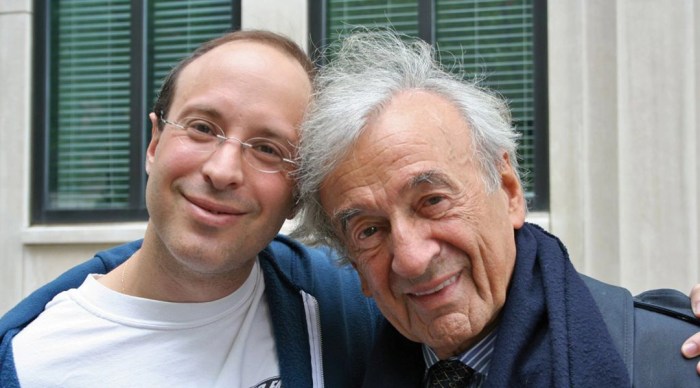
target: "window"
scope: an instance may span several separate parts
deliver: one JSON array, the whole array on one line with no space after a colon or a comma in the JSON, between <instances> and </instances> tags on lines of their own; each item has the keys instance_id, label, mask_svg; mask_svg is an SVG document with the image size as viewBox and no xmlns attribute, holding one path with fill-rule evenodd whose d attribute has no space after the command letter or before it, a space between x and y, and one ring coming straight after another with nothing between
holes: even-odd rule
<instances>
[{"instance_id":1,"label":"window","mask_svg":"<svg viewBox=\"0 0 700 388\"><path fill-rule=\"evenodd\" d=\"M97 222L146 219L144 195L146 177L144 169L145 149L150 136L150 126L147 115L160 87L160 83L172 66L203 42L240 26L240 1L122 0L43 0L35 2L35 61L36 65L33 175L32 223L79 222Z\"/></svg>"},{"instance_id":2,"label":"window","mask_svg":"<svg viewBox=\"0 0 700 388\"><path fill-rule=\"evenodd\" d=\"M546 0L525 0L521 1L495 0L326 0L313 3L310 11L312 46L324 48L356 26L381 27L389 26L402 33L417 37L436 45L441 61L447 68L464 73L468 77L483 76L482 84L498 92L507 99L512 112L514 124L521 135L519 149L525 189L530 208L534 210L546 210L548 205L547 99L546 60Z\"/></svg>"}]
</instances>

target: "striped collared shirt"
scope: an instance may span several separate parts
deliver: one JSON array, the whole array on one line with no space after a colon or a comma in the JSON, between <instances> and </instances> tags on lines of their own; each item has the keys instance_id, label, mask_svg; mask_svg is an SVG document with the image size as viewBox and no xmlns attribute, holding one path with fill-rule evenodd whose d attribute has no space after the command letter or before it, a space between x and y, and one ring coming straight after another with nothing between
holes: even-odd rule
<instances>
[{"instance_id":1,"label":"striped collared shirt","mask_svg":"<svg viewBox=\"0 0 700 388\"><path fill-rule=\"evenodd\" d=\"M472 347L461 354L450 358L459 360L476 371L474 382L469 387L479 388L485 380L493 351L498 330L496 328ZM430 347L423 345L422 348L423 357L426 365L426 375L428 369L439 360L439 359Z\"/></svg>"}]
</instances>

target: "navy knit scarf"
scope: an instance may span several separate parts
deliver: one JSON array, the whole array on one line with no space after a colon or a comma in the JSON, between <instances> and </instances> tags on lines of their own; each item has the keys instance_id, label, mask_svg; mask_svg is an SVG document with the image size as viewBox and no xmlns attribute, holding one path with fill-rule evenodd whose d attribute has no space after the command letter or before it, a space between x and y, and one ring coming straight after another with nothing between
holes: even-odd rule
<instances>
[{"instance_id":1,"label":"navy knit scarf","mask_svg":"<svg viewBox=\"0 0 700 388\"><path fill-rule=\"evenodd\" d=\"M616 350L600 313L587 287L570 262L566 249L558 239L535 225L526 224L516 232L517 257L506 303L502 311L498 336L485 387L627 387L631 385L624 362Z\"/></svg>"}]
</instances>

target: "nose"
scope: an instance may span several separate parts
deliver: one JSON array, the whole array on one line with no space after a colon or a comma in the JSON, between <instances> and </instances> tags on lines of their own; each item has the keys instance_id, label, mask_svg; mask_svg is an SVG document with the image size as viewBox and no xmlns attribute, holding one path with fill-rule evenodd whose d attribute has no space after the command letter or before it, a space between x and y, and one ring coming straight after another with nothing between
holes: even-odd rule
<instances>
[{"instance_id":1,"label":"nose","mask_svg":"<svg viewBox=\"0 0 700 388\"><path fill-rule=\"evenodd\" d=\"M392 271L403 278L410 279L416 278L424 274L428 269L433 259L435 259L439 256L440 248L439 243L431 238L429 227L419 221L410 222L393 223L391 232L392 266Z\"/></svg>"},{"instance_id":2,"label":"nose","mask_svg":"<svg viewBox=\"0 0 700 388\"><path fill-rule=\"evenodd\" d=\"M212 153L205 162L202 168L202 172L209 183L218 190L222 190L229 186L237 186L242 184L244 176L242 154L243 150L241 144L236 141L223 141Z\"/></svg>"}]
</instances>

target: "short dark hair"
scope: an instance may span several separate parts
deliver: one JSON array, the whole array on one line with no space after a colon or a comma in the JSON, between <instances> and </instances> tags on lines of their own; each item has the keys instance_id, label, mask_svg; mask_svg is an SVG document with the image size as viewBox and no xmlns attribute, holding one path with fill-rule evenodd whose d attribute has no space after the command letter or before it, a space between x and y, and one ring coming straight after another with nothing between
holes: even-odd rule
<instances>
[{"instance_id":1,"label":"short dark hair","mask_svg":"<svg viewBox=\"0 0 700 388\"><path fill-rule=\"evenodd\" d=\"M273 32L260 30L238 30L240 31L231 32L219 37L208 41L199 46L193 53L179 62L170 72L164 80L157 98L154 104L153 111L159 117L166 115L171 105L175 91L178 77L184 68L196 59L215 48L230 42L239 41L249 41L264 44L276 49L288 55L297 61L303 67L312 83L316 71L315 66L308 56L297 44L287 37ZM159 123L159 128L162 129L162 123Z\"/></svg>"}]
</instances>

